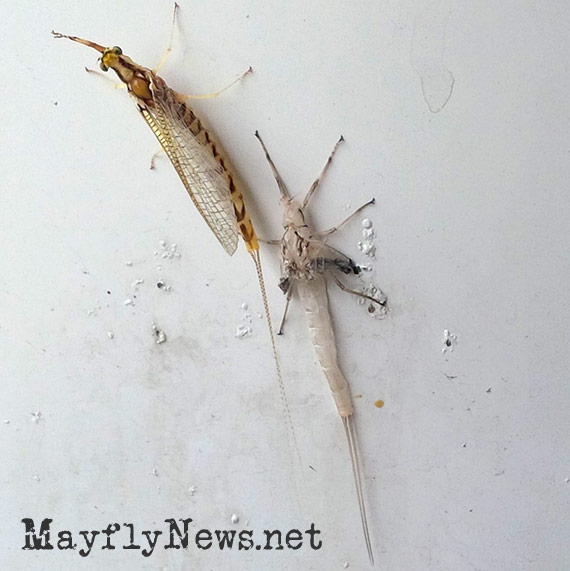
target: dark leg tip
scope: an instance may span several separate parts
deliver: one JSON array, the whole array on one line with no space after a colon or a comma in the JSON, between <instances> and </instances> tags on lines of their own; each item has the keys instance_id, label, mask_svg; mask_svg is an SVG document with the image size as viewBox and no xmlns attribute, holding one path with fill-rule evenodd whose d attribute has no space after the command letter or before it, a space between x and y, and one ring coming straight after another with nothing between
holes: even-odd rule
<instances>
[{"instance_id":1,"label":"dark leg tip","mask_svg":"<svg viewBox=\"0 0 570 571\"><path fill-rule=\"evenodd\" d=\"M352 259L349 259L350 268L351 268L354 274L359 275L361 272L361 268L357 265L354 263Z\"/></svg>"}]
</instances>

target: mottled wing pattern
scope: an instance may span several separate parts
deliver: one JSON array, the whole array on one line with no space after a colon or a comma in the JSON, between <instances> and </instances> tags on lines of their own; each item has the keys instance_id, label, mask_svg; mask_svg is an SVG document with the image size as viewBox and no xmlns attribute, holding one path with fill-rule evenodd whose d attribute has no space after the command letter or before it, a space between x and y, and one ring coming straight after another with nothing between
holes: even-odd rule
<instances>
[{"instance_id":1,"label":"mottled wing pattern","mask_svg":"<svg viewBox=\"0 0 570 571\"><path fill-rule=\"evenodd\" d=\"M154 108L139 104L139 110L155 134L172 163L196 207L228 254L232 255L236 251L238 240L238 228L228 181L224 173L224 168L215 158L207 143L201 141L191 130L184 120L185 105L178 100L173 92L167 87L158 87L155 82L151 84L155 104Z\"/></svg>"}]
</instances>

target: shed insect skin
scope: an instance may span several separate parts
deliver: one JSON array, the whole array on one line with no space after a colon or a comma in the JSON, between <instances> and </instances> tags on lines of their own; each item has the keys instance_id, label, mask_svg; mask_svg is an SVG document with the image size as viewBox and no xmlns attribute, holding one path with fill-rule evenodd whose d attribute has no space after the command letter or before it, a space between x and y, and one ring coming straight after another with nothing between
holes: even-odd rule
<instances>
[{"instance_id":1,"label":"shed insect skin","mask_svg":"<svg viewBox=\"0 0 570 571\"><path fill-rule=\"evenodd\" d=\"M230 256L235 252L240 234L254 263L262 297L277 375L280 396L286 417L288 435L300 462L300 456L281 372L269 309L260 256L259 242L240 190L219 145L194 112L186 102L188 98L214 97L253 70L250 68L236 80L216 94L200 96L185 96L171 89L157 73L157 69L166 59L171 49L170 45L156 69L152 70L136 63L117 46L107 47L85 39L52 31L54 38L65 38L92 48L101 54L99 59L101 71L113 69L135 101L137 108L157 138L169 158L194 204L218 240ZM174 3L173 30L179 6Z\"/></svg>"},{"instance_id":2,"label":"shed insect skin","mask_svg":"<svg viewBox=\"0 0 570 571\"><path fill-rule=\"evenodd\" d=\"M325 274L338 270L345 274L360 274L360 268L348 257L325 243L325 237L331 235L364 209L374 203L374 198L359 208L337 226L322 232L316 232L306 223L305 210L332 160L338 146L344 139L340 137L319 176L314 182L302 202L291 197L283 180L276 168L257 130L255 135L260 142L281 194L284 233L281 239L269 241L281 248L282 275L279 286L287 297L285 310L278 333L282 334L286 315L293 288L297 289L306 314L309 328L315 351L328 382L346 433L359 507L365 543L371 565L375 565L365 506L356 431L354 423L354 410L349 385L338 363L332 323L329 310ZM343 290L384 306L386 302L347 288L333 275L335 281Z\"/></svg>"}]
</instances>

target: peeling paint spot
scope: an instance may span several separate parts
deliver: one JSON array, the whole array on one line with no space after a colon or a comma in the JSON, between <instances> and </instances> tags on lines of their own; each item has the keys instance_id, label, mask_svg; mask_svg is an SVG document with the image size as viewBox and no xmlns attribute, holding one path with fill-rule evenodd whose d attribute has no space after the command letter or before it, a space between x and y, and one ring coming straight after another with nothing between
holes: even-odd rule
<instances>
[{"instance_id":1,"label":"peeling paint spot","mask_svg":"<svg viewBox=\"0 0 570 571\"><path fill-rule=\"evenodd\" d=\"M252 333L252 329L250 326L246 326L246 325L241 324L237 326L235 335L236 337L241 339L251 335Z\"/></svg>"},{"instance_id":2,"label":"peeling paint spot","mask_svg":"<svg viewBox=\"0 0 570 571\"><path fill-rule=\"evenodd\" d=\"M42 413L39 411L35 411L37 412L32 412L30 413L31 417L31 421L37 424L43 419Z\"/></svg>"},{"instance_id":3,"label":"peeling paint spot","mask_svg":"<svg viewBox=\"0 0 570 571\"><path fill-rule=\"evenodd\" d=\"M248 306L247 302L243 302L240 307L241 310L244 311L241 321L237 326L235 336L240 339L250 336L253 332L252 324L253 324L252 314L248 310L249 306Z\"/></svg>"},{"instance_id":4,"label":"peeling paint spot","mask_svg":"<svg viewBox=\"0 0 570 571\"><path fill-rule=\"evenodd\" d=\"M363 239L357 243L358 249L365 255L374 259L376 251L376 246L375 241L376 235L371 220L367 218L364 218L361 223L363 227L361 234Z\"/></svg>"},{"instance_id":5,"label":"peeling paint spot","mask_svg":"<svg viewBox=\"0 0 570 571\"><path fill-rule=\"evenodd\" d=\"M158 328L158 327L154 322L152 325L152 332L156 339L156 344L161 344L167 341L166 333Z\"/></svg>"},{"instance_id":6,"label":"peeling paint spot","mask_svg":"<svg viewBox=\"0 0 570 571\"><path fill-rule=\"evenodd\" d=\"M232 524L237 524L239 521L239 516L236 514L232 514L230 520Z\"/></svg>"},{"instance_id":7,"label":"peeling paint spot","mask_svg":"<svg viewBox=\"0 0 570 571\"><path fill-rule=\"evenodd\" d=\"M164 239L159 242L160 249L154 252L154 256L171 261L175 259L179 259L182 255L177 251L178 246L176 243L168 244Z\"/></svg>"},{"instance_id":8,"label":"peeling paint spot","mask_svg":"<svg viewBox=\"0 0 570 571\"><path fill-rule=\"evenodd\" d=\"M172 291L172 287L164 282L164 280L159 280L156 285L157 285L157 288L162 290L163 291L169 292Z\"/></svg>"},{"instance_id":9,"label":"peeling paint spot","mask_svg":"<svg viewBox=\"0 0 570 571\"><path fill-rule=\"evenodd\" d=\"M358 301L360 305L366 306L367 313L372 317L377 319L381 319L388 313L387 296L379 287L374 284L368 284L360 291L369 298L360 297Z\"/></svg>"},{"instance_id":10,"label":"peeling paint spot","mask_svg":"<svg viewBox=\"0 0 570 571\"><path fill-rule=\"evenodd\" d=\"M443 334L443 342L442 353L444 354L448 352L453 352L454 348L457 344L457 336L446 329Z\"/></svg>"}]
</instances>

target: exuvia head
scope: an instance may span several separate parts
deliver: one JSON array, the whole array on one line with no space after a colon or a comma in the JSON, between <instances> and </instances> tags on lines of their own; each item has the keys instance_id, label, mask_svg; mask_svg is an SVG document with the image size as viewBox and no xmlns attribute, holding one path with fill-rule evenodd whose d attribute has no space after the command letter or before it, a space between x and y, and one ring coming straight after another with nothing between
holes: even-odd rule
<instances>
[{"instance_id":1,"label":"exuvia head","mask_svg":"<svg viewBox=\"0 0 570 571\"><path fill-rule=\"evenodd\" d=\"M291 198L282 196L281 201L283 207L283 224L284 228L293 227L301 227L306 225L305 218L300 202L295 198Z\"/></svg>"}]
</instances>

